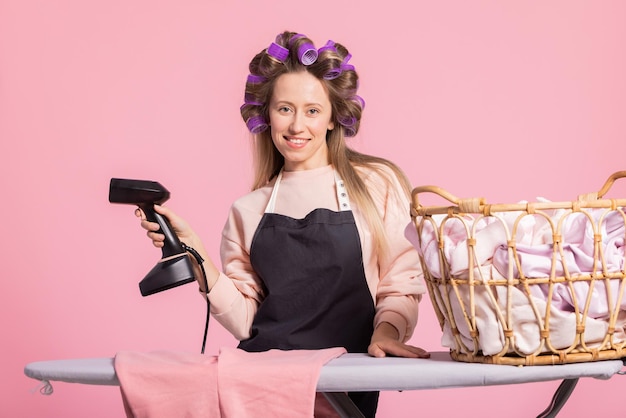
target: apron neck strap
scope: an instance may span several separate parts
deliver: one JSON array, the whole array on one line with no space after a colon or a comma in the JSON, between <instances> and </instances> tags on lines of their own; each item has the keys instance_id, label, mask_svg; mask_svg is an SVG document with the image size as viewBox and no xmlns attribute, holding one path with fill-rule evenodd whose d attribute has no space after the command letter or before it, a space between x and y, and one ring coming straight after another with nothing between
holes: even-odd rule
<instances>
[{"instance_id":1,"label":"apron neck strap","mask_svg":"<svg viewBox=\"0 0 626 418\"><path fill-rule=\"evenodd\" d=\"M339 211L350 211L351 208L348 195L343 181L340 177L336 171L334 171L336 193ZM275 207L276 198L280 183L282 179L283 170L281 170L277 176L270 198L265 210L265 213L274 213Z\"/></svg>"}]
</instances>

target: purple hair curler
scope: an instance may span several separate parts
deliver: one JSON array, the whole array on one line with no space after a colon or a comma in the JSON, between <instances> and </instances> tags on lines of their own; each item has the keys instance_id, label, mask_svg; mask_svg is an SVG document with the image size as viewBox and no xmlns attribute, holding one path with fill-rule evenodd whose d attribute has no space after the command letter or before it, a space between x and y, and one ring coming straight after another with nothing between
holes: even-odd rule
<instances>
[{"instance_id":1,"label":"purple hair curler","mask_svg":"<svg viewBox=\"0 0 626 418\"><path fill-rule=\"evenodd\" d=\"M332 69L326 72L324 76L322 77L326 80L332 80L338 78L343 72L352 70L353 71L355 70L354 66L349 64L341 64L340 67Z\"/></svg>"},{"instance_id":2,"label":"purple hair curler","mask_svg":"<svg viewBox=\"0 0 626 418\"><path fill-rule=\"evenodd\" d=\"M259 84L267 80L266 77L261 76L259 75L249 74L247 77L247 82L253 84Z\"/></svg>"},{"instance_id":3,"label":"purple hair curler","mask_svg":"<svg viewBox=\"0 0 626 418\"><path fill-rule=\"evenodd\" d=\"M332 80L339 77L344 71L354 71L355 67L348 63L352 55L348 53L344 58L341 63L339 67L330 70L322 77L326 80ZM335 50L334 46L328 46L328 44L333 41L328 41L327 46L320 48L320 52L323 48L329 49L331 48Z\"/></svg>"},{"instance_id":4,"label":"purple hair curler","mask_svg":"<svg viewBox=\"0 0 626 418\"><path fill-rule=\"evenodd\" d=\"M349 64L348 63L352 56L349 52L344 58L342 62L341 67L343 71L355 70L355 68L353 65Z\"/></svg>"},{"instance_id":5,"label":"purple hair curler","mask_svg":"<svg viewBox=\"0 0 626 418\"><path fill-rule=\"evenodd\" d=\"M320 54L325 51L328 50L335 52L337 52L337 51L334 45L335 45L335 42L331 40L328 40L326 44L322 47L318 49L318 54Z\"/></svg>"},{"instance_id":6,"label":"purple hair curler","mask_svg":"<svg viewBox=\"0 0 626 418\"><path fill-rule=\"evenodd\" d=\"M345 71L354 71L355 69L355 67L353 65L349 64L342 64L341 67L342 70Z\"/></svg>"},{"instance_id":7,"label":"purple hair curler","mask_svg":"<svg viewBox=\"0 0 626 418\"><path fill-rule=\"evenodd\" d=\"M353 98L353 100L359 102L359 105L360 103L362 109L366 108L365 107L365 102L363 98L358 95L354 95Z\"/></svg>"},{"instance_id":8,"label":"purple hair curler","mask_svg":"<svg viewBox=\"0 0 626 418\"><path fill-rule=\"evenodd\" d=\"M266 53L281 62L284 62L287 58L289 54L289 50L288 49L273 42L268 48Z\"/></svg>"},{"instance_id":9,"label":"purple hair curler","mask_svg":"<svg viewBox=\"0 0 626 418\"><path fill-rule=\"evenodd\" d=\"M328 80L332 80L337 78L341 75L343 71L341 67L337 68L335 68L328 71L324 74L323 79Z\"/></svg>"},{"instance_id":10,"label":"purple hair curler","mask_svg":"<svg viewBox=\"0 0 626 418\"><path fill-rule=\"evenodd\" d=\"M351 116L347 117L338 117L338 122L342 125L346 127L352 127L356 124L357 120L355 117Z\"/></svg>"},{"instance_id":11,"label":"purple hair curler","mask_svg":"<svg viewBox=\"0 0 626 418\"><path fill-rule=\"evenodd\" d=\"M251 93L245 93L244 96L244 104L259 106L262 106L264 103L257 100L256 101L256 97Z\"/></svg>"},{"instance_id":12,"label":"purple hair curler","mask_svg":"<svg viewBox=\"0 0 626 418\"><path fill-rule=\"evenodd\" d=\"M294 34L290 39L288 43L289 47L290 45L290 48L297 39L305 37L305 35L301 34L297 33L299 34ZM276 41L277 43L278 41L278 36Z\"/></svg>"},{"instance_id":13,"label":"purple hair curler","mask_svg":"<svg viewBox=\"0 0 626 418\"><path fill-rule=\"evenodd\" d=\"M354 137L356 134L356 129L353 127L348 126L344 126L344 135L347 137Z\"/></svg>"},{"instance_id":14,"label":"purple hair curler","mask_svg":"<svg viewBox=\"0 0 626 418\"><path fill-rule=\"evenodd\" d=\"M252 134L256 134L260 133L264 131L268 128L268 125L265 120L262 116L253 116L246 121L246 124L249 130Z\"/></svg>"},{"instance_id":15,"label":"purple hair curler","mask_svg":"<svg viewBox=\"0 0 626 418\"><path fill-rule=\"evenodd\" d=\"M298 56L299 60L303 65L307 66L312 64L316 61L318 56L318 52L312 44L307 42L301 45L298 49Z\"/></svg>"}]
</instances>

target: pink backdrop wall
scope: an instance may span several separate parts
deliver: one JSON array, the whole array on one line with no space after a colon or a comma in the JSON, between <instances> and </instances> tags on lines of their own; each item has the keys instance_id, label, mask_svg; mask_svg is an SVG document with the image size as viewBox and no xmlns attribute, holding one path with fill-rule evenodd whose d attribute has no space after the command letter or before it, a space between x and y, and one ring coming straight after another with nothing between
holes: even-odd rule
<instances>
[{"instance_id":1,"label":"pink backdrop wall","mask_svg":"<svg viewBox=\"0 0 626 418\"><path fill-rule=\"evenodd\" d=\"M625 169L626 97L626 3L621 1L530 1L524 2L391 0L383 2L343 1L157 1L0 0L0 212L2 220L0 317L2 334L0 365L0 415L15 417L122 417L123 413L118 388L57 384L53 397L31 392L37 383L23 375L23 366L31 361L67 358L113 356L119 350L200 350L205 308L193 285L142 299L136 284L160 257L141 232L131 206L108 204L108 183L111 176L159 180L173 193L169 205L187 218L204 237L210 253L217 258L220 231L231 201L248 190L250 175L249 139L238 114L249 59L285 28L307 33L320 47L329 37L348 45L361 76L361 94L367 102L361 134L352 142L357 149L391 158L404 168L415 185L437 184L462 197L483 196L492 202L511 202L543 196L555 200L571 200L579 194L598 190L611 172ZM545 408L558 382L529 385L382 394L380 417L447 416L532 417ZM609 381L582 381L561 416L623 415L624 381L619 376ZM432 350L441 350L439 328L426 300L413 343ZM236 344L215 321L211 323L207 353L216 353L220 346ZM617 184L618 194L626 197L626 186Z\"/></svg>"}]
</instances>

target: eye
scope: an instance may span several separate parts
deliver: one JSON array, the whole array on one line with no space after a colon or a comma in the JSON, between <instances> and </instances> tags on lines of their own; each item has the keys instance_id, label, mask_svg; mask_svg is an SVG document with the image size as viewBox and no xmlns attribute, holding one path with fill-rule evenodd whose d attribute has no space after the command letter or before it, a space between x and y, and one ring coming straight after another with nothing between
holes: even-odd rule
<instances>
[{"instance_id":1,"label":"eye","mask_svg":"<svg viewBox=\"0 0 626 418\"><path fill-rule=\"evenodd\" d=\"M291 111L291 109L287 106L281 106L276 110L281 113L287 113Z\"/></svg>"},{"instance_id":2,"label":"eye","mask_svg":"<svg viewBox=\"0 0 626 418\"><path fill-rule=\"evenodd\" d=\"M315 108L312 108L308 110L308 113L311 115L316 115L320 113L320 110Z\"/></svg>"}]
</instances>

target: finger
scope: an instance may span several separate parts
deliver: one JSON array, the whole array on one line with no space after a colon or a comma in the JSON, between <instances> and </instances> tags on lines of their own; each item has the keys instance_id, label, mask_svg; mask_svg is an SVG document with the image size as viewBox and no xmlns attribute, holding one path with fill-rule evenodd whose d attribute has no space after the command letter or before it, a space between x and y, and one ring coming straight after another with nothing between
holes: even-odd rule
<instances>
[{"instance_id":1,"label":"finger","mask_svg":"<svg viewBox=\"0 0 626 418\"><path fill-rule=\"evenodd\" d=\"M159 224L155 222L151 222L146 220L142 220L141 224L142 228L146 229L148 231L157 231L160 229L160 225Z\"/></svg>"},{"instance_id":2,"label":"finger","mask_svg":"<svg viewBox=\"0 0 626 418\"><path fill-rule=\"evenodd\" d=\"M148 230L147 235L153 242L164 242L165 238L165 237L163 234L157 233L153 231L149 231Z\"/></svg>"},{"instance_id":3,"label":"finger","mask_svg":"<svg viewBox=\"0 0 626 418\"><path fill-rule=\"evenodd\" d=\"M396 355L404 357L417 358L430 358L430 353L423 349L409 345L403 344L399 351Z\"/></svg>"},{"instance_id":4,"label":"finger","mask_svg":"<svg viewBox=\"0 0 626 418\"><path fill-rule=\"evenodd\" d=\"M169 217L174 215L174 213L167 207L160 205L156 204L155 203L154 208L156 212L169 218Z\"/></svg>"},{"instance_id":5,"label":"finger","mask_svg":"<svg viewBox=\"0 0 626 418\"><path fill-rule=\"evenodd\" d=\"M430 358L430 353L426 350L422 349L422 348L409 345L405 345L406 349L416 355L417 357L422 358Z\"/></svg>"},{"instance_id":6,"label":"finger","mask_svg":"<svg viewBox=\"0 0 626 418\"><path fill-rule=\"evenodd\" d=\"M368 354L373 357L380 358L386 357L386 355L385 351L380 348L377 344L371 344L368 348Z\"/></svg>"},{"instance_id":7,"label":"finger","mask_svg":"<svg viewBox=\"0 0 626 418\"><path fill-rule=\"evenodd\" d=\"M142 220L146 220L146 216L144 212L140 208L136 208L135 211L135 216L141 219Z\"/></svg>"},{"instance_id":8,"label":"finger","mask_svg":"<svg viewBox=\"0 0 626 418\"><path fill-rule=\"evenodd\" d=\"M161 248L164 246L164 235L148 231L147 235L152 242L154 247Z\"/></svg>"},{"instance_id":9,"label":"finger","mask_svg":"<svg viewBox=\"0 0 626 418\"><path fill-rule=\"evenodd\" d=\"M407 348L403 345L392 345L390 346L385 348L386 353L393 356L397 357L416 358L420 356Z\"/></svg>"},{"instance_id":10,"label":"finger","mask_svg":"<svg viewBox=\"0 0 626 418\"><path fill-rule=\"evenodd\" d=\"M395 342L385 342L378 344L378 348L386 355L389 355L397 357L416 358L428 358L431 356L427 351L420 348L394 341ZM374 350L372 352L376 354L377 357L384 357L384 355L381 355Z\"/></svg>"},{"instance_id":11,"label":"finger","mask_svg":"<svg viewBox=\"0 0 626 418\"><path fill-rule=\"evenodd\" d=\"M155 211L166 218L170 223L173 226L181 224L182 220L177 214L168 207L159 205L154 205Z\"/></svg>"}]
</instances>

